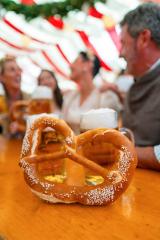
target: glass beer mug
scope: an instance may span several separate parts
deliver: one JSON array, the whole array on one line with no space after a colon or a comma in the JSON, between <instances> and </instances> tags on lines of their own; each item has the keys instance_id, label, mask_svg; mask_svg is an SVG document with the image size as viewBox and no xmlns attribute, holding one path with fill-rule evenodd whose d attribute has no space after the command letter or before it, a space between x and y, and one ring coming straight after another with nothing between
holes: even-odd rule
<instances>
[{"instance_id":1,"label":"glass beer mug","mask_svg":"<svg viewBox=\"0 0 160 240\"><path fill-rule=\"evenodd\" d=\"M97 109L91 110L85 113L81 114L80 125L80 132L82 133L88 130L90 130L96 128L110 128L115 129L119 131L129 139L133 144L134 142L134 137L132 132L130 129L123 127L124 128L119 128L118 125L118 115L116 111L112 109L108 108L100 108L102 109Z\"/></svg>"},{"instance_id":2,"label":"glass beer mug","mask_svg":"<svg viewBox=\"0 0 160 240\"><path fill-rule=\"evenodd\" d=\"M53 93L51 88L44 86L38 86L34 92L33 91L32 98L29 104L28 113L29 115L45 113L52 113L54 110L53 97Z\"/></svg>"},{"instance_id":3,"label":"glass beer mug","mask_svg":"<svg viewBox=\"0 0 160 240\"><path fill-rule=\"evenodd\" d=\"M26 126L26 122L27 116L39 114L44 113L52 113L54 109L53 97L53 93L51 89L49 87L43 86L38 86L31 96L31 100L20 100L15 102L11 110L10 117L12 121L16 121L24 130L25 132Z\"/></svg>"}]
</instances>

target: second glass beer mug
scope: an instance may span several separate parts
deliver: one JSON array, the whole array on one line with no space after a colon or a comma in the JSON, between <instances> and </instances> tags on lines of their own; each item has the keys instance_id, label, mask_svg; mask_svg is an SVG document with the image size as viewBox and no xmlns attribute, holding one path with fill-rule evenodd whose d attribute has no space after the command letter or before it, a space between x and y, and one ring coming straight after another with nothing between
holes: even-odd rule
<instances>
[{"instance_id":1,"label":"second glass beer mug","mask_svg":"<svg viewBox=\"0 0 160 240\"><path fill-rule=\"evenodd\" d=\"M118 127L118 115L116 111L112 109L106 108L103 108L99 109L91 110L81 115L80 126L80 132L82 133L96 128L113 129L120 131L120 132L128 137L134 144L134 140L133 135L130 130L129 130L125 128L122 129ZM107 166L109 170L113 165L115 162L116 157L117 159L117 154L120 154L120 151L115 150L115 146L109 142L103 142L102 140L94 143L92 149L91 146L89 151L87 144L86 147L81 154L85 154L86 157L90 155L90 160L97 162L97 158L98 160L98 164ZM92 184L97 184L101 183L102 179L103 178L95 173L94 173L87 171L86 170L86 175L87 183ZM78 150L81 151L81 149Z\"/></svg>"}]
</instances>

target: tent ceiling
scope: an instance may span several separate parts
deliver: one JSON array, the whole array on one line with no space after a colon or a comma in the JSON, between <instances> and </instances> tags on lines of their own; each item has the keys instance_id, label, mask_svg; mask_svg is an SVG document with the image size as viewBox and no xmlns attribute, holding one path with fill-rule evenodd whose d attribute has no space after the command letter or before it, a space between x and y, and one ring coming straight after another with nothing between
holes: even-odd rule
<instances>
[{"instance_id":1,"label":"tent ceiling","mask_svg":"<svg viewBox=\"0 0 160 240\"><path fill-rule=\"evenodd\" d=\"M84 12L75 13L71 13L65 18L63 20L52 17L49 21L40 17L29 22L26 21L23 16L11 12L7 12L0 21L0 51L1 55L10 54L15 55L24 71L25 75L23 83L24 88L30 87L29 91L33 90L34 84L30 84L37 76L41 68L46 68L52 70L56 73L62 84L62 88L64 85L64 79L66 84L69 79L70 64L76 57L79 51L85 50L89 47L99 58L104 71L109 70L116 71L124 66L124 62L119 58L119 43L118 32L119 34L118 22L124 13L138 4L138 1L118 0L108 0L106 5L97 2L96 8L96 12L93 11L86 15ZM50 1L42 0L35 0L34 3L44 3ZM119 14L118 9L121 9L122 14ZM21 2L17 0L16 2Z\"/></svg>"}]
</instances>

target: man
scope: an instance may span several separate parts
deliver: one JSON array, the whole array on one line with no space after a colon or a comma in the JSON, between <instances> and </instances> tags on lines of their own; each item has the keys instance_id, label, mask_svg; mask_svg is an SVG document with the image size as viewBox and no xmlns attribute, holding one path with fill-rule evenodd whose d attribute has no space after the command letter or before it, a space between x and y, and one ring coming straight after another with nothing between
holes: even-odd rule
<instances>
[{"instance_id":1,"label":"man","mask_svg":"<svg viewBox=\"0 0 160 240\"><path fill-rule=\"evenodd\" d=\"M121 51L120 55L127 61L127 72L135 77L135 81L128 93L124 107L123 122L123 126L129 128L133 131L135 138L136 148L138 156L138 165L139 167L155 169L156 170L160 170L160 96L159 92L160 88L160 5L153 3L147 3L139 6L135 9L126 14L124 18L121 22L122 31L121 32Z\"/></svg>"}]
</instances>

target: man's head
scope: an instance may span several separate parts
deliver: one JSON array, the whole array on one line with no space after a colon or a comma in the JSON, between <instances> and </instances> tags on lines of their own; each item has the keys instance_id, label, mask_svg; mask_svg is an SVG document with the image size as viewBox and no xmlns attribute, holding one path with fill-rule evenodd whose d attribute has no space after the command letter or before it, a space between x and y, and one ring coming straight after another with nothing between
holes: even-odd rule
<instances>
[{"instance_id":1,"label":"man's head","mask_svg":"<svg viewBox=\"0 0 160 240\"><path fill-rule=\"evenodd\" d=\"M0 62L0 77L1 81L4 85L8 92L11 90L12 91L18 91L20 90L21 76L21 70L17 64L15 58L11 57L9 57L2 59Z\"/></svg>"},{"instance_id":2,"label":"man's head","mask_svg":"<svg viewBox=\"0 0 160 240\"><path fill-rule=\"evenodd\" d=\"M139 6L135 9L126 14L124 18L120 23L122 28L121 37L122 48L121 49L121 56L124 57L127 62L127 69L128 73L135 76L139 76L143 75L160 56L160 5L153 3L147 3Z\"/></svg>"},{"instance_id":3,"label":"man's head","mask_svg":"<svg viewBox=\"0 0 160 240\"><path fill-rule=\"evenodd\" d=\"M93 62L90 58L86 52L80 52L78 56L75 61L71 64L71 74L70 78L77 83L79 83L79 81L80 81L84 78L85 74L89 74L92 75L93 69Z\"/></svg>"}]
</instances>

